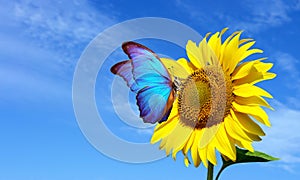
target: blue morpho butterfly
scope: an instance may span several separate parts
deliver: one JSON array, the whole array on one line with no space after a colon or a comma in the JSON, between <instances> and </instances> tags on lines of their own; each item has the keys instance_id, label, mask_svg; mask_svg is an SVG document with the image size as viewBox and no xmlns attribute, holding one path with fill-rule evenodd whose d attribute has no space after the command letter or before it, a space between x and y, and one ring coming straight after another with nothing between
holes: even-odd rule
<instances>
[{"instance_id":1,"label":"blue morpho butterfly","mask_svg":"<svg viewBox=\"0 0 300 180\"><path fill-rule=\"evenodd\" d=\"M140 44L133 42L126 42L121 45L123 50L127 54L130 60L126 60L118 63L111 67L111 72L120 76L126 81L132 92L136 93L136 98L140 113L140 116L145 123L151 123L162 122L166 120L170 114L175 97L180 84L179 78L173 75L171 75L167 69L173 69L181 73L183 77L187 77L187 74L177 62L173 60L164 58L160 59L152 50Z\"/></svg>"}]
</instances>

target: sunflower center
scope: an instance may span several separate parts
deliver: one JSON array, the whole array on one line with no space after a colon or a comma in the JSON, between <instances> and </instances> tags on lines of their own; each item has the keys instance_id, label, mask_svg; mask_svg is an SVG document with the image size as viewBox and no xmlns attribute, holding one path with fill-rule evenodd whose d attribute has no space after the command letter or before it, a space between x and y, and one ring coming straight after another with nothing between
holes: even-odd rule
<instances>
[{"instance_id":1,"label":"sunflower center","mask_svg":"<svg viewBox=\"0 0 300 180\"><path fill-rule=\"evenodd\" d=\"M206 127L210 127L217 124L222 122L225 116L227 116L230 111L231 105L233 100L232 87L230 77L225 75L220 67L212 65L208 65L203 68L198 70L194 72L183 82L181 87L179 91L179 102L178 100L180 120L183 124L200 129Z\"/></svg>"}]
</instances>

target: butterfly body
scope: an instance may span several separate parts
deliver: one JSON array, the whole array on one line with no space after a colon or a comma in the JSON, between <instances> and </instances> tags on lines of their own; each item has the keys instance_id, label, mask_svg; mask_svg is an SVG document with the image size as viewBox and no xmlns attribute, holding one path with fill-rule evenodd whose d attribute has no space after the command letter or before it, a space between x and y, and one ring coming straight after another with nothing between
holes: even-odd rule
<instances>
[{"instance_id":1,"label":"butterfly body","mask_svg":"<svg viewBox=\"0 0 300 180\"><path fill-rule=\"evenodd\" d=\"M161 122L167 119L170 113L171 108L173 103L176 89L173 87L176 87L172 80L171 76L164 65L160 59L153 51L146 47L140 44L133 42L127 42L122 45L123 50L128 56L130 60L123 61L116 64L111 68L111 72L120 76L126 81L127 85L131 90L132 92L136 93L136 98L140 113L140 117L147 123L152 123Z\"/></svg>"}]
</instances>

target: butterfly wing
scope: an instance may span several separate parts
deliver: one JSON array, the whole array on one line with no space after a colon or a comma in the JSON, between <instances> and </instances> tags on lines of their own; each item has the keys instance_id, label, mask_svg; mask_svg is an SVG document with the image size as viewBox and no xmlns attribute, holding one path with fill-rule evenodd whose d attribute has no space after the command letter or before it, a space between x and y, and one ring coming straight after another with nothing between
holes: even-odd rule
<instances>
[{"instance_id":1,"label":"butterfly wing","mask_svg":"<svg viewBox=\"0 0 300 180\"><path fill-rule=\"evenodd\" d=\"M148 86L138 92L136 99L137 99L137 104L139 108L140 112L140 115L146 123L152 123L161 122L165 120L166 120L164 116L168 113L172 105L174 98L172 97L174 97L172 89L165 89L165 87L158 86L154 86L150 87Z\"/></svg>"},{"instance_id":2,"label":"butterfly wing","mask_svg":"<svg viewBox=\"0 0 300 180\"><path fill-rule=\"evenodd\" d=\"M121 62L120 62L111 67L111 72L114 74L116 74L123 78L126 82L128 87L134 92L137 93L141 88L138 87L134 79L133 80L132 67L132 60L126 60Z\"/></svg>"},{"instance_id":3,"label":"butterfly wing","mask_svg":"<svg viewBox=\"0 0 300 180\"><path fill-rule=\"evenodd\" d=\"M122 45L123 50L128 56L132 61L133 72L133 76L135 80L142 79L146 81L152 81L157 79L151 77L152 74L156 77L161 77L158 80L162 83L167 84L171 84L171 79L169 74L167 70L159 58L153 51L146 47L140 44L133 42L127 42ZM136 82L139 83L143 83L141 82Z\"/></svg>"},{"instance_id":4,"label":"butterfly wing","mask_svg":"<svg viewBox=\"0 0 300 180\"><path fill-rule=\"evenodd\" d=\"M168 72L162 63L157 55L151 50L146 47L134 42L127 42L122 45L124 51L128 56L132 60L125 61L118 63L111 68L112 72L121 76L125 80L132 91L137 93L136 97L138 106L140 111L140 117L143 118L144 122L150 123L154 123L166 118L164 117L168 112L172 105L174 97L172 86L172 81Z\"/></svg>"}]
</instances>

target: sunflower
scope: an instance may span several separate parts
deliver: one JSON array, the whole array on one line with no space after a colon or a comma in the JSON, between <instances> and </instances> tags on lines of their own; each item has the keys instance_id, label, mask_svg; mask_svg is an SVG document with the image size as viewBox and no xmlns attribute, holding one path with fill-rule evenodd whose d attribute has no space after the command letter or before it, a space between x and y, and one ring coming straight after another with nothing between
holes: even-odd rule
<instances>
[{"instance_id":1,"label":"sunflower","mask_svg":"<svg viewBox=\"0 0 300 180\"><path fill-rule=\"evenodd\" d=\"M227 28L221 31L211 35L207 34L205 38L200 42L198 46L192 41L188 41L186 48L187 55L189 60L183 58L172 62L166 59L161 59L165 66L169 69L170 73L180 81L175 100L167 121L161 123L156 126L150 143L155 143L161 140L160 144L160 148L165 150L167 155L171 155L176 161L176 155L179 151L183 152L185 165L188 166L192 160L195 167L199 166L201 162L207 167L208 161L215 165L217 164L216 155L216 149L225 158L236 161L236 146L246 149L253 152L252 142L261 140L260 136L264 136L265 134L257 122L267 126L271 125L267 115L262 106L272 109L272 108L263 97L272 98L270 94L254 84L262 81L275 78L276 74L268 72L274 64L270 63L264 63L265 58L261 58L253 60L249 60L250 55L262 53L260 49L252 48L255 43L254 39L241 39L242 30L235 32L222 41L222 35L226 32Z\"/></svg>"}]
</instances>

